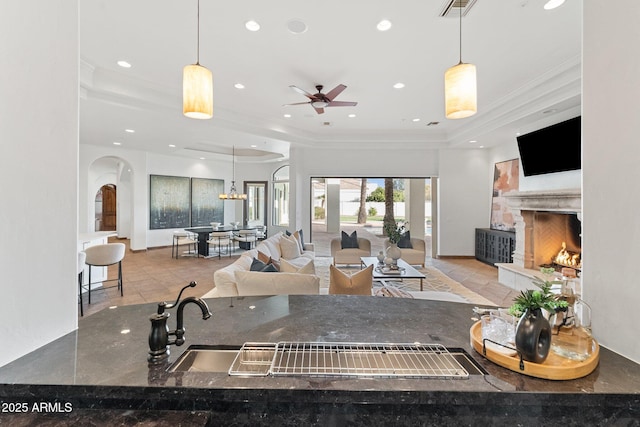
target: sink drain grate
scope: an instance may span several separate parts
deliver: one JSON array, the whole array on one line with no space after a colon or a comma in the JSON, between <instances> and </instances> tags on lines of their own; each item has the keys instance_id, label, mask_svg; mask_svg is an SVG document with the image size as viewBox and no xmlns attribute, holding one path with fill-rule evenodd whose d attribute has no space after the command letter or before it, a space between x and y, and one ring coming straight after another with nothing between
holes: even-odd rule
<instances>
[{"instance_id":1,"label":"sink drain grate","mask_svg":"<svg viewBox=\"0 0 640 427\"><path fill-rule=\"evenodd\" d=\"M438 344L400 344L297 342L282 342L275 344L244 344L230 372L233 375L270 374L274 376L328 376L406 378L469 378L469 373L446 347Z\"/></svg>"}]
</instances>

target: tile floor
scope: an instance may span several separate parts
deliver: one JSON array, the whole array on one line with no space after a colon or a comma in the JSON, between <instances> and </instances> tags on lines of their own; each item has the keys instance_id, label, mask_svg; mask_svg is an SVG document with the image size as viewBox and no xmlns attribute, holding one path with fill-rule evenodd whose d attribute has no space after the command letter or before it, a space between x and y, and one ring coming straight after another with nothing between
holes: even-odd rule
<instances>
[{"instance_id":1,"label":"tile floor","mask_svg":"<svg viewBox=\"0 0 640 427\"><path fill-rule=\"evenodd\" d=\"M193 281L197 282L197 288L188 288L182 296L200 296L214 288L213 275L216 270L232 263L242 253L240 249L230 257L225 255L220 258L199 258L184 256L174 260L171 256L171 247L162 247L139 252L132 252L127 249L123 264L124 296L121 297L116 288L92 292L92 304L88 305L84 294L84 315L88 316L110 306L167 301L173 301L177 296L181 288ZM433 259L428 254L426 264L434 266L453 279L500 306L508 306L518 293L497 282L497 269L471 258L455 258ZM330 241L336 234L323 232L320 225L313 225L312 238L315 246L316 256L330 256ZM384 238L378 237L379 229L354 225L343 227L346 232L357 230L359 236L369 238L372 242L372 254L382 249ZM117 267L112 265L109 269L109 278L115 278L117 274ZM128 246L129 240L112 239L123 243Z\"/></svg>"}]
</instances>

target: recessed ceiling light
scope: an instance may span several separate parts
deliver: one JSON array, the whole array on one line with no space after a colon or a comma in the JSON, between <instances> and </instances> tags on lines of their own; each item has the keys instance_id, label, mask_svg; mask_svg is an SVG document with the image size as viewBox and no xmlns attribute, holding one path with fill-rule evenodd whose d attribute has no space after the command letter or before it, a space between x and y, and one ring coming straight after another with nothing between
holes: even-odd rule
<instances>
[{"instance_id":1,"label":"recessed ceiling light","mask_svg":"<svg viewBox=\"0 0 640 427\"><path fill-rule=\"evenodd\" d=\"M169 144L168 146L172 148L175 148L177 146L173 144Z\"/></svg>"},{"instance_id":2,"label":"recessed ceiling light","mask_svg":"<svg viewBox=\"0 0 640 427\"><path fill-rule=\"evenodd\" d=\"M245 23L245 25L246 29L250 31L255 32L259 30L260 28L260 27L259 23L254 20L250 20Z\"/></svg>"},{"instance_id":3,"label":"recessed ceiling light","mask_svg":"<svg viewBox=\"0 0 640 427\"><path fill-rule=\"evenodd\" d=\"M516 136L520 136L521 134L522 133L518 132L517 131Z\"/></svg>"},{"instance_id":4,"label":"recessed ceiling light","mask_svg":"<svg viewBox=\"0 0 640 427\"><path fill-rule=\"evenodd\" d=\"M393 88L397 89L401 89L405 87L405 84L400 82L399 82L395 84L394 83Z\"/></svg>"},{"instance_id":5,"label":"recessed ceiling light","mask_svg":"<svg viewBox=\"0 0 640 427\"><path fill-rule=\"evenodd\" d=\"M350 118L355 118L356 116L356 114L352 114L354 113L350 114L347 116Z\"/></svg>"},{"instance_id":6,"label":"recessed ceiling light","mask_svg":"<svg viewBox=\"0 0 640 427\"><path fill-rule=\"evenodd\" d=\"M290 118L291 116L291 114L284 114L285 119L286 118Z\"/></svg>"},{"instance_id":7,"label":"recessed ceiling light","mask_svg":"<svg viewBox=\"0 0 640 427\"><path fill-rule=\"evenodd\" d=\"M476 143L477 143L477 140L470 140L469 143L473 143L471 144Z\"/></svg>"},{"instance_id":8,"label":"recessed ceiling light","mask_svg":"<svg viewBox=\"0 0 640 427\"><path fill-rule=\"evenodd\" d=\"M205 160L205 158L203 157L198 158L201 160Z\"/></svg>"},{"instance_id":9,"label":"recessed ceiling light","mask_svg":"<svg viewBox=\"0 0 640 427\"><path fill-rule=\"evenodd\" d=\"M307 31L307 27L305 23L301 20L297 19L293 19L287 22L287 28L291 33L295 34L299 34L303 33Z\"/></svg>"},{"instance_id":10,"label":"recessed ceiling light","mask_svg":"<svg viewBox=\"0 0 640 427\"><path fill-rule=\"evenodd\" d=\"M135 133L135 130L131 129L125 129L125 132L130 133Z\"/></svg>"},{"instance_id":11,"label":"recessed ceiling light","mask_svg":"<svg viewBox=\"0 0 640 427\"><path fill-rule=\"evenodd\" d=\"M117 61L117 63L120 67L127 68L131 68L132 66L131 64L126 61L122 60Z\"/></svg>"},{"instance_id":12,"label":"recessed ceiling light","mask_svg":"<svg viewBox=\"0 0 640 427\"><path fill-rule=\"evenodd\" d=\"M392 25L392 24L389 20L383 19L377 24L376 28L380 31L386 31L390 29Z\"/></svg>"},{"instance_id":13,"label":"recessed ceiling light","mask_svg":"<svg viewBox=\"0 0 640 427\"><path fill-rule=\"evenodd\" d=\"M258 146L254 144L253 145L252 143L251 148L255 148Z\"/></svg>"},{"instance_id":14,"label":"recessed ceiling light","mask_svg":"<svg viewBox=\"0 0 640 427\"><path fill-rule=\"evenodd\" d=\"M240 83L236 83L234 86L235 88L240 89L244 89L245 87L244 85Z\"/></svg>"},{"instance_id":15,"label":"recessed ceiling light","mask_svg":"<svg viewBox=\"0 0 640 427\"><path fill-rule=\"evenodd\" d=\"M479 148L482 148L480 149L484 148L484 145L480 145Z\"/></svg>"},{"instance_id":16,"label":"recessed ceiling light","mask_svg":"<svg viewBox=\"0 0 640 427\"><path fill-rule=\"evenodd\" d=\"M113 145L117 145L117 146L121 145L121 142L113 142Z\"/></svg>"},{"instance_id":17,"label":"recessed ceiling light","mask_svg":"<svg viewBox=\"0 0 640 427\"><path fill-rule=\"evenodd\" d=\"M122 329L121 332L121 334L129 334L131 332L130 329Z\"/></svg>"},{"instance_id":18,"label":"recessed ceiling light","mask_svg":"<svg viewBox=\"0 0 640 427\"><path fill-rule=\"evenodd\" d=\"M415 118L411 120L414 122L418 122L422 119L418 118Z\"/></svg>"},{"instance_id":19,"label":"recessed ceiling light","mask_svg":"<svg viewBox=\"0 0 640 427\"><path fill-rule=\"evenodd\" d=\"M549 10L554 9L562 5L565 1L566 0L550 0L544 5L544 9L547 10Z\"/></svg>"}]
</instances>

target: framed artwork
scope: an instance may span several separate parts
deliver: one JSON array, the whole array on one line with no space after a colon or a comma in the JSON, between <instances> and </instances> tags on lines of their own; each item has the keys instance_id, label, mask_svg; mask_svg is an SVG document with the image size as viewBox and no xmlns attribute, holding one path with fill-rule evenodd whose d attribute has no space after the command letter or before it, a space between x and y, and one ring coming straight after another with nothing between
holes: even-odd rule
<instances>
[{"instance_id":1,"label":"framed artwork","mask_svg":"<svg viewBox=\"0 0 640 427\"><path fill-rule=\"evenodd\" d=\"M150 230L159 229L180 228L189 227L190 223L190 177L181 177L157 175L150 175L150 219L149 226Z\"/></svg>"},{"instance_id":2,"label":"framed artwork","mask_svg":"<svg viewBox=\"0 0 640 427\"><path fill-rule=\"evenodd\" d=\"M217 222L224 223L224 201L219 199L219 194L224 192L224 180L218 179L191 178L191 226L209 226L211 222Z\"/></svg>"},{"instance_id":3,"label":"framed artwork","mask_svg":"<svg viewBox=\"0 0 640 427\"><path fill-rule=\"evenodd\" d=\"M519 159L510 160L496 163L494 167L493 190L492 198L491 219L490 229L506 231L515 231L515 223L513 215L504 196L508 193L518 191L519 187Z\"/></svg>"}]
</instances>

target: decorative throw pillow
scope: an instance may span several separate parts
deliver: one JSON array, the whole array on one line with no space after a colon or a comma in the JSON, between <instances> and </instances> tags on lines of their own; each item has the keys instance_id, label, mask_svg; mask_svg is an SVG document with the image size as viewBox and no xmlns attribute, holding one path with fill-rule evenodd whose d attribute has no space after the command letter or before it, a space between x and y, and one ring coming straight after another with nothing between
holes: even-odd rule
<instances>
[{"instance_id":1,"label":"decorative throw pillow","mask_svg":"<svg viewBox=\"0 0 640 427\"><path fill-rule=\"evenodd\" d=\"M279 272L279 271L273 264L269 263L261 270L259 271L264 272Z\"/></svg>"},{"instance_id":2,"label":"decorative throw pillow","mask_svg":"<svg viewBox=\"0 0 640 427\"><path fill-rule=\"evenodd\" d=\"M258 251L257 258L259 260L266 264L267 264L271 261L271 257L268 255L267 255L260 251Z\"/></svg>"},{"instance_id":3,"label":"decorative throw pillow","mask_svg":"<svg viewBox=\"0 0 640 427\"><path fill-rule=\"evenodd\" d=\"M332 265L330 265L330 275L329 294L365 295L372 295L373 263L366 268L355 273L350 276L348 274L344 273Z\"/></svg>"},{"instance_id":4,"label":"decorative throw pillow","mask_svg":"<svg viewBox=\"0 0 640 427\"><path fill-rule=\"evenodd\" d=\"M342 231L341 234L341 247L342 249L351 248L358 248L358 240L356 231L354 231L349 236L346 232Z\"/></svg>"},{"instance_id":5,"label":"decorative throw pillow","mask_svg":"<svg viewBox=\"0 0 640 427\"><path fill-rule=\"evenodd\" d=\"M315 268L314 261L310 260L303 266L299 267L283 259L281 262L281 267L280 271L283 272L293 273L306 274L315 274Z\"/></svg>"},{"instance_id":6,"label":"decorative throw pillow","mask_svg":"<svg viewBox=\"0 0 640 427\"><path fill-rule=\"evenodd\" d=\"M400 248L412 248L412 245L410 239L410 232L406 231L404 235L402 236L398 242L397 246Z\"/></svg>"},{"instance_id":7,"label":"decorative throw pillow","mask_svg":"<svg viewBox=\"0 0 640 427\"><path fill-rule=\"evenodd\" d=\"M261 271L265 266L266 268L267 263L255 258L253 258L253 260L249 270L252 271Z\"/></svg>"},{"instance_id":8,"label":"decorative throw pillow","mask_svg":"<svg viewBox=\"0 0 640 427\"><path fill-rule=\"evenodd\" d=\"M277 272L279 271L276 266L269 262L270 263L265 263L258 259L254 258L250 268L250 271L272 272Z\"/></svg>"},{"instance_id":9,"label":"decorative throw pillow","mask_svg":"<svg viewBox=\"0 0 640 427\"><path fill-rule=\"evenodd\" d=\"M300 247L297 241L291 236L283 235L280 241L280 251L283 259L292 259L297 258L301 256Z\"/></svg>"},{"instance_id":10,"label":"decorative throw pillow","mask_svg":"<svg viewBox=\"0 0 640 427\"><path fill-rule=\"evenodd\" d=\"M299 230L292 233L286 229L285 234L288 236L293 236L298 242L302 253L304 250L304 244L303 233L302 229Z\"/></svg>"}]
</instances>

